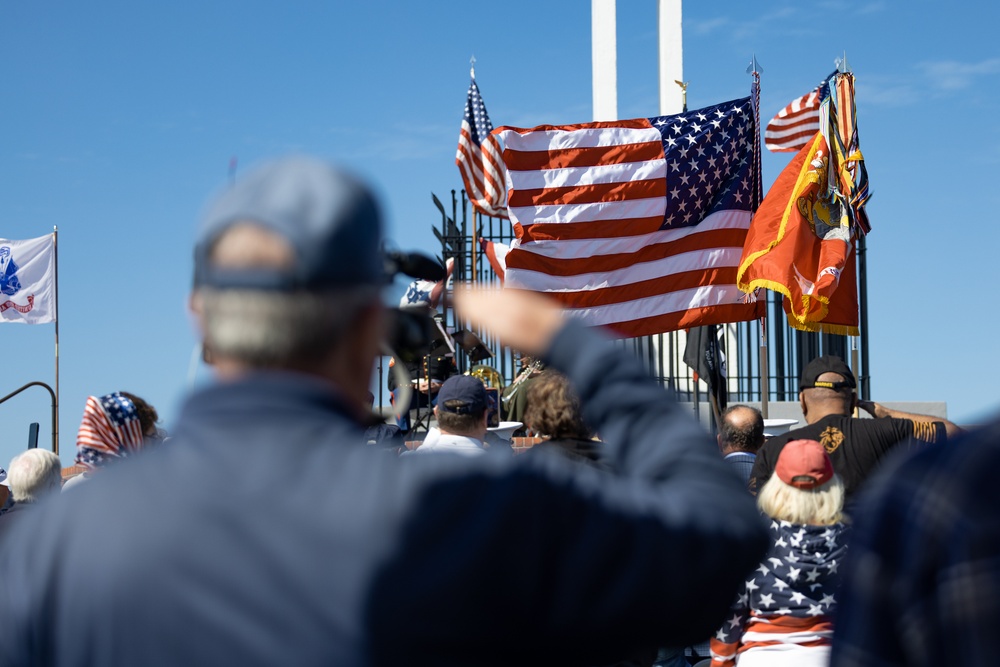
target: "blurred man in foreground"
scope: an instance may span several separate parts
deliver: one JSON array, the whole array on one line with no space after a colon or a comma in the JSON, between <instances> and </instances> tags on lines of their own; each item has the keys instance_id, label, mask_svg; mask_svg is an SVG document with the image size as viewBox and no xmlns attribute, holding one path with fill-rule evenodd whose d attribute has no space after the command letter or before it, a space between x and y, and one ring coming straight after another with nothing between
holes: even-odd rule
<instances>
[{"instance_id":1,"label":"blurred man in foreground","mask_svg":"<svg viewBox=\"0 0 1000 667\"><path fill-rule=\"evenodd\" d=\"M890 462L873 478L862 498L842 584L831 662L832 667L960 665L964 667L985 667L997 664L996 631L1000 624L1000 490L994 476L1000 464L1000 421L995 420L987 426Z\"/></svg>"},{"instance_id":2,"label":"blurred man in foreground","mask_svg":"<svg viewBox=\"0 0 1000 667\"><path fill-rule=\"evenodd\" d=\"M190 398L180 415L172 445L123 463L47 508L36 532L18 531L0 560L0 652L7 664L194 665L602 664L662 642L679 645L707 635L721 622L739 584L766 550L766 533L750 500L700 427L670 401L637 361L607 344L597 333L566 322L541 297L514 293L458 295L462 315L571 377L590 423L608 438L611 473L579 468L558 457L386 457L361 444L367 389L383 329L381 219L369 189L340 171L310 158L289 158L257 168L221 194L207 213L196 244L193 307L220 381Z\"/></svg>"}]
</instances>

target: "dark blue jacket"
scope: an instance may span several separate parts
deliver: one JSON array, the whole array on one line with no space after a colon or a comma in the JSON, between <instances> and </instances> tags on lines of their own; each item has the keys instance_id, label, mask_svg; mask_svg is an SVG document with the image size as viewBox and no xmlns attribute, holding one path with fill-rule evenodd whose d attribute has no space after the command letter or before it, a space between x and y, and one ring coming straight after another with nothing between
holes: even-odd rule
<instances>
[{"instance_id":1,"label":"dark blue jacket","mask_svg":"<svg viewBox=\"0 0 1000 667\"><path fill-rule=\"evenodd\" d=\"M702 429L675 405L633 359L582 328L570 325L560 333L545 361L567 372L578 390L588 419L609 444L611 473L574 465L558 456L465 458L445 455L398 459L362 445L362 432L330 386L300 375L265 374L207 389L187 401L171 444L119 465L41 509L32 531L16 530L0 558L0 657L9 665L382 665L602 664L642 647L681 644L706 637L721 622L738 587L766 550L766 533L751 501Z\"/></svg>"}]
</instances>

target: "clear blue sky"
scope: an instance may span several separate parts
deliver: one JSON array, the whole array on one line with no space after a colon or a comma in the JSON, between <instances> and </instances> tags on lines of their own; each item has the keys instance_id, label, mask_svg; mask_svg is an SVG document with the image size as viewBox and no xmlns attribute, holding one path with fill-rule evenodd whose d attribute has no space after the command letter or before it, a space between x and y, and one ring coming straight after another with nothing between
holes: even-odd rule
<instances>
[{"instance_id":1,"label":"clear blue sky","mask_svg":"<svg viewBox=\"0 0 1000 667\"><path fill-rule=\"evenodd\" d=\"M590 3L583 0L493 3L388 1L380 2L61 2L0 4L0 77L4 99L0 127L0 238L38 237L59 226L61 345L61 443L64 462L70 463L85 396L124 389L149 398L170 426L185 390L195 337L184 306L191 278L191 250L196 220L209 194L225 183L230 156L238 156L240 169L262 158L294 151L313 153L342 162L371 179L383 197L392 236L399 246L437 252L432 191L443 199L461 184L453 159L467 86L469 57L476 54L478 82L495 126L582 122L591 119ZM947 401L950 417L960 422L982 421L1000 402L992 290L996 258L1000 129L992 120L1000 103L999 6L994 2L724 2L687 2L684 11L684 68L692 109L748 94L746 66L754 52L763 67L762 114L765 118L818 83L845 50L856 77L860 136L872 182L870 261L872 391L875 400ZM658 114L656 1L620 0L618 9L619 113L624 119ZM31 380L53 381L53 327L3 324L2 395ZM41 421L43 443L50 438L48 396L37 388L0 406L0 464L24 447L28 422ZM765 187L790 158L786 155L764 155Z\"/></svg>"}]
</instances>

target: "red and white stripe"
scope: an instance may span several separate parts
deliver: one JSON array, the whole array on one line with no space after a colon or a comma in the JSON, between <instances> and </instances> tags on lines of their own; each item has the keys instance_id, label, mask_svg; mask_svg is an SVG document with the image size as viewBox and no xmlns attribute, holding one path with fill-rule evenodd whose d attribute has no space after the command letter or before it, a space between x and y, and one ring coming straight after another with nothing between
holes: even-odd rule
<instances>
[{"instance_id":1,"label":"red and white stripe","mask_svg":"<svg viewBox=\"0 0 1000 667\"><path fill-rule=\"evenodd\" d=\"M467 194L475 208L487 216L507 218L505 203L504 168L495 145L491 147L488 140L482 146L476 143L472 137L472 129L467 121L463 118L456 156L456 163L459 168Z\"/></svg>"},{"instance_id":2,"label":"red and white stripe","mask_svg":"<svg viewBox=\"0 0 1000 667\"><path fill-rule=\"evenodd\" d=\"M808 143L820 129L819 117L820 97L820 91L818 87L817 89L793 101L784 108L768 123L765 133L765 142L768 149L773 152L783 152L798 151Z\"/></svg>"},{"instance_id":3,"label":"red and white stripe","mask_svg":"<svg viewBox=\"0 0 1000 667\"><path fill-rule=\"evenodd\" d=\"M660 134L646 119L561 126L542 126L532 129L500 128L493 133L503 146L503 161L507 167L508 209L517 237L506 258L506 287L545 292L561 302L569 315L581 318L587 325L604 326L627 338L710 324L753 319L736 284L736 274L751 215L748 211L723 211L712 214L695 227L661 230L669 190L677 184L670 182Z\"/></svg>"},{"instance_id":4,"label":"red and white stripe","mask_svg":"<svg viewBox=\"0 0 1000 667\"><path fill-rule=\"evenodd\" d=\"M507 244L480 239L483 252L494 271L503 284L506 272L506 257L510 249Z\"/></svg>"},{"instance_id":5,"label":"red and white stripe","mask_svg":"<svg viewBox=\"0 0 1000 667\"><path fill-rule=\"evenodd\" d=\"M804 657L799 661L803 664L813 664L803 656L812 655L825 655L824 651L828 652L833 637L833 625L830 617L823 615L815 617L803 618L786 615L762 615L753 613L747 621L746 627L738 643L722 642L715 638L710 639L710 649L713 667L722 667L733 664L738 655L748 652L763 654L785 654L786 659L793 651Z\"/></svg>"},{"instance_id":6,"label":"red and white stripe","mask_svg":"<svg viewBox=\"0 0 1000 667\"><path fill-rule=\"evenodd\" d=\"M114 424L108 416L99 397L88 396L77 437L77 447L87 447L101 452L104 456L119 457L140 450L143 445L143 436L140 419L136 416L128 419L121 426Z\"/></svg>"}]
</instances>

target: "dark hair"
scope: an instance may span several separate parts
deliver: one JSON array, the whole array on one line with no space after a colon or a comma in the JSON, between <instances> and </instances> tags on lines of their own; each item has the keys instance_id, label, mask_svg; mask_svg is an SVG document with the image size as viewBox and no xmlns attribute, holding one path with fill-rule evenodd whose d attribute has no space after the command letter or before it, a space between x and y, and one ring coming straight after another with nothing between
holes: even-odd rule
<instances>
[{"instance_id":1,"label":"dark hair","mask_svg":"<svg viewBox=\"0 0 1000 667\"><path fill-rule=\"evenodd\" d=\"M543 434L553 439L564 438L589 439L591 434L581 415L580 401L567 378L563 375L551 370L546 370L528 387L527 406L524 417L526 423L535 434Z\"/></svg>"},{"instance_id":2,"label":"dark hair","mask_svg":"<svg viewBox=\"0 0 1000 667\"><path fill-rule=\"evenodd\" d=\"M155 431L155 425L159 420L158 414L155 408L148 403L143 399L129 392L121 391L120 394L131 401L135 406L140 423L141 428L144 436L149 435Z\"/></svg>"},{"instance_id":3,"label":"dark hair","mask_svg":"<svg viewBox=\"0 0 1000 667\"><path fill-rule=\"evenodd\" d=\"M761 413L757 408L744 405L732 405L723 412L720 422L719 433L722 443L733 449L752 453L756 453L764 441L764 425ZM751 413L752 418L748 420L731 420L732 413L739 410L745 410Z\"/></svg>"},{"instance_id":4,"label":"dark hair","mask_svg":"<svg viewBox=\"0 0 1000 667\"><path fill-rule=\"evenodd\" d=\"M464 414L453 413L441 408L437 409L437 419L439 427L444 431L456 434L463 434L468 433L476 429L479 425L486 410L485 406L481 411ZM458 400L454 401L449 400L444 402L445 407L457 407L464 406L466 402Z\"/></svg>"}]
</instances>

